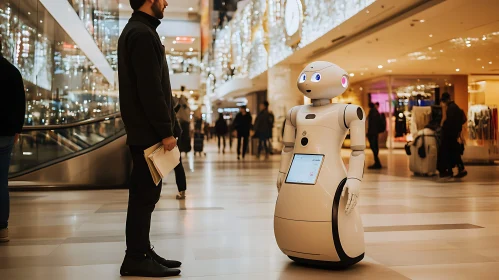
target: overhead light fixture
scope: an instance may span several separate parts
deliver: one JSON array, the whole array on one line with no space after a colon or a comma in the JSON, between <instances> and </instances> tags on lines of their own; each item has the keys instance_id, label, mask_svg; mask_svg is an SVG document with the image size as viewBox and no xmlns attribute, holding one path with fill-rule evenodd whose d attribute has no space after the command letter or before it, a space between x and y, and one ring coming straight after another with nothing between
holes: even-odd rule
<instances>
[{"instance_id":1,"label":"overhead light fixture","mask_svg":"<svg viewBox=\"0 0 499 280\"><path fill-rule=\"evenodd\" d=\"M482 38L483 41L484 39L484 41L488 38L484 35Z\"/></svg>"},{"instance_id":2,"label":"overhead light fixture","mask_svg":"<svg viewBox=\"0 0 499 280\"><path fill-rule=\"evenodd\" d=\"M388 59L387 61L389 64L392 63L396 62L398 60L396 59Z\"/></svg>"},{"instance_id":3,"label":"overhead light fixture","mask_svg":"<svg viewBox=\"0 0 499 280\"><path fill-rule=\"evenodd\" d=\"M447 85L450 87L453 85L450 83Z\"/></svg>"},{"instance_id":4,"label":"overhead light fixture","mask_svg":"<svg viewBox=\"0 0 499 280\"><path fill-rule=\"evenodd\" d=\"M195 38L194 37L178 36L180 37L176 37L176 42L180 44L192 44L195 40Z\"/></svg>"},{"instance_id":5,"label":"overhead light fixture","mask_svg":"<svg viewBox=\"0 0 499 280\"><path fill-rule=\"evenodd\" d=\"M461 70L458 68L457 67L456 72L459 72Z\"/></svg>"},{"instance_id":6,"label":"overhead light fixture","mask_svg":"<svg viewBox=\"0 0 499 280\"><path fill-rule=\"evenodd\" d=\"M175 44L177 44L177 41L174 40L172 43Z\"/></svg>"},{"instance_id":7,"label":"overhead light fixture","mask_svg":"<svg viewBox=\"0 0 499 280\"><path fill-rule=\"evenodd\" d=\"M120 10L121 8L122 10L123 6L120 2L119 7Z\"/></svg>"},{"instance_id":8,"label":"overhead light fixture","mask_svg":"<svg viewBox=\"0 0 499 280\"><path fill-rule=\"evenodd\" d=\"M477 58L477 61L481 61L481 58Z\"/></svg>"},{"instance_id":9,"label":"overhead light fixture","mask_svg":"<svg viewBox=\"0 0 499 280\"><path fill-rule=\"evenodd\" d=\"M371 12L368 10L366 10L366 13L369 14Z\"/></svg>"},{"instance_id":10,"label":"overhead light fixture","mask_svg":"<svg viewBox=\"0 0 499 280\"><path fill-rule=\"evenodd\" d=\"M442 49L439 51L442 53L445 51Z\"/></svg>"},{"instance_id":11,"label":"overhead light fixture","mask_svg":"<svg viewBox=\"0 0 499 280\"><path fill-rule=\"evenodd\" d=\"M378 65L378 68L381 69L383 68L383 65Z\"/></svg>"},{"instance_id":12,"label":"overhead light fixture","mask_svg":"<svg viewBox=\"0 0 499 280\"><path fill-rule=\"evenodd\" d=\"M189 51L192 52L193 50L193 48L189 48Z\"/></svg>"},{"instance_id":13,"label":"overhead light fixture","mask_svg":"<svg viewBox=\"0 0 499 280\"><path fill-rule=\"evenodd\" d=\"M485 69L485 66L482 66L482 69Z\"/></svg>"},{"instance_id":14,"label":"overhead light fixture","mask_svg":"<svg viewBox=\"0 0 499 280\"><path fill-rule=\"evenodd\" d=\"M363 74L365 73L360 73L361 76L365 75Z\"/></svg>"},{"instance_id":15,"label":"overhead light fixture","mask_svg":"<svg viewBox=\"0 0 499 280\"><path fill-rule=\"evenodd\" d=\"M431 52L432 48L433 47L428 47L428 51L429 49Z\"/></svg>"},{"instance_id":16,"label":"overhead light fixture","mask_svg":"<svg viewBox=\"0 0 499 280\"><path fill-rule=\"evenodd\" d=\"M433 36L433 34L429 34L429 37L432 38Z\"/></svg>"},{"instance_id":17,"label":"overhead light fixture","mask_svg":"<svg viewBox=\"0 0 499 280\"><path fill-rule=\"evenodd\" d=\"M394 71L392 70L387 70L388 73L392 73Z\"/></svg>"},{"instance_id":18,"label":"overhead light fixture","mask_svg":"<svg viewBox=\"0 0 499 280\"><path fill-rule=\"evenodd\" d=\"M191 7L190 6L189 11L193 11L193 7Z\"/></svg>"},{"instance_id":19,"label":"overhead light fixture","mask_svg":"<svg viewBox=\"0 0 499 280\"><path fill-rule=\"evenodd\" d=\"M349 75L350 77L354 77L356 75L354 73L350 73Z\"/></svg>"},{"instance_id":20,"label":"overhead light fixture","mask_svg":"<svg viewBox=\"0 0 499 280\"><path fill-rule=\"evenodd\" d=\"M195 92L193 91L191 89L190 94L193 94Z\"/></svg>"},{"instance_id":21,"label":"overhead light fixture","mask_svg":"<svg viewBox=\"0 0 499 280\"><path fill-rule=\"evenodd\" d=\"M492 64L492 61L490 61L489 64Z\"/></svg>"},{"instance_id":22,"label":"overhead light fixture","mask_svg":"<svg viewBox=\"0 0 499 280\"><path fill-rule=\"evenodd\" d=\"M174 52L176 50L173 48L171 48L171 51Z\"/></svg>"},{"instance_id":23,"label":"overhead light fixture","mask_svg":"<svg viewBox=\"0 0 499 280\"><path fill-rule=\"evenodd\" d=\"M425 21L426 20L422 19L421 18L420 23L424 23Z\"/></svg>"}]
</instances>

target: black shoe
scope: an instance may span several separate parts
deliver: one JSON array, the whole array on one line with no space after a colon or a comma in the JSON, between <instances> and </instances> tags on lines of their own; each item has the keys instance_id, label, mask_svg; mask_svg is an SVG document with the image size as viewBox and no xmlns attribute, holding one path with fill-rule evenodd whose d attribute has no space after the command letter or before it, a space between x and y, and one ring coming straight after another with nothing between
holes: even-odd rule
<instances>
[{"instance_id":1,"label":"black shoe","mask_svg":"<svg viewBox=\"0 0 499 280\"><path fill-rule=\"evenodd\" d=\"M373 165L368 167L368 169L373 170L377 170L382 169L382 168L381 164L375 164Z\"/></svg>"},{"instance_id":2,"label":"black shoe","mask_svg":"<svg viewBox=\"0 0 499 280\"><path fill-rule=\"evenodd\" d=\"M127 276L150 277L167 277L180 275L181 271L177 269L171 269L163 266L155 261L149 256L145 254L142 256L133 256L126 254L125 258L121 267L120 272L121 276Z\"/></svg>"},{"instance_id":3,"label":"black shoe","mask_svg":"<svg viewBox=\"0 0 499 280\"><path fill-rule=\"evenodd\" d=\"M182 264L181 262L173 260L167 260L158 255L154 250L154 247L152 247L148 253L154 261L168 268L179 268Z\"/></svg>"},{"instance_id":4,"label":"black shoe","mask_svg":"<svg viewBox=\"0 0 499 280\"><path fill-rule=\"evenodd\" d=\"M462 170L454 177L457 178L462 178L468 175L468 172L466 170Z\"/></svg>"}]
</instances>

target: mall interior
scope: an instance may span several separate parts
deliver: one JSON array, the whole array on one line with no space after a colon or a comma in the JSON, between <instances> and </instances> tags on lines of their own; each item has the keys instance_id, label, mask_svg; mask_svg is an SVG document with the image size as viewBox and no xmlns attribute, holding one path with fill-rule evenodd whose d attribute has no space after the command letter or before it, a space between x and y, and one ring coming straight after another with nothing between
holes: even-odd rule
<instances>
[{"instance_id":1,"label":"mall interior","mask_svg":"<svg viewBox=\"0 0 499 280\"><path fill-rule=\"evenodd\" d=\"M174 174L164 177L161 196L152 217L150 239L157 253L183 262L181 275L172 279L208 280L275 279L499 279L499 136L497 108L499 97L499 1L476 0L169 0L157 32L165 48L173 97L186 97L190 114L189 132L193 149L181 158L187 177L186 199L176 199L178 192ZM10 195L9 242L0 243L0 280L28 279L119 279L125 249L125 230L132 163L120 107L118 74L118 39L133 12L128 0L0 0L0 36L3 57L18 68L23 78L26 100L25 124L14 148L7 179ZM313 198L312 184L284 184L279 191L276 185L285 148L284 133L292 107L314 108L314 101L303 95L296 84L306 66L315 61L330 61L346 71L348 85L343 94L328 101L358 106L368 115L371 103L379 103L378 112L385 117L386 129L378 135L382 169L369 169L374 157L367 140L363 176L356 210L364 236L365 254L360 262L342 270L306 265L289 259L289 251L301 258L321 259L324 250L309 240L322 239L328 244L338 240L338 228L328 232L334 236L324 237L311 228L281 227L275 204L292 190L299 194L294 207L311 212L330 207L334 194L305 207L299 203ZM442 115L442 98L447 93L466 116L460 140L464 148L462 156L468 176L441 181L436 170L438 147L436 132L427 128L438 109ZM246 158L237 158L237 137L230 126L243 105L254 121L266 100L274 117L269 156L258 157L258 137L252 131ZM344 143L330 142L349 170L353 139L345 132ZM222 117L230 129L222 149L218 146L215 124ZM302 239L288 251L277 237L277 233ZM320 174L341 172L324 167ZM201 140L201 153L193 152ZM296 133L296 147L303 135Z\"/></svg>"}]
</instances>

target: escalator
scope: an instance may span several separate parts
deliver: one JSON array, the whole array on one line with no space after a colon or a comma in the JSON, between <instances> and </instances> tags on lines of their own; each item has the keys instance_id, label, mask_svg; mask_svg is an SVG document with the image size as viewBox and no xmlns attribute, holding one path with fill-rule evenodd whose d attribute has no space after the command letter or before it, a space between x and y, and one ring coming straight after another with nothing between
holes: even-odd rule
<instances>
[{"instance_id":1,"label":"escalator","mask_svg":"<svg viewBox=\"0 0 499 280\"><path fill-rule=\"evenodd\" d=\"M120 112L109 115L69 124L57 125L25 126L18 142L14 147L11 164L9 171L9 188L13 190L55 188L86 189L123 187L127 181L131 166L131 162L126 145L126 135Z\"/></svg>"}]
</instances>

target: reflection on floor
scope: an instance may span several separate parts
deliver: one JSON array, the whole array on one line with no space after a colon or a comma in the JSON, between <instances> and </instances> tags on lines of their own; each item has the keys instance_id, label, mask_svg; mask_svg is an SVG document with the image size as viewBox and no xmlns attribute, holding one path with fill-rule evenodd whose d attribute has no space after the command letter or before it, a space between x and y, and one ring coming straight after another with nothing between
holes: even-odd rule
<instances>
[{"instance_id":1,"label":"reflection on floor","mask_svg":"<svg viewBox=\"0 0 499 280\"><path fill-rule=\"evenodd\" d=\"M378 172L367 171L359 205L366 230L366 258L358 265L345 271L318 270L295 265L278 250L273 235L273 213L276 196L275 180L279 162L279 155L267 161L249 158L239 163L233 153L218 155L214 146L208 146L207 157L186 160L183 165L190 170L188 177L189 191L185 202L175 201L176 188L172 176L168 179L153 219L152 238L157 251L166 257L179 259L184 262L181 279L226 280L249 279L473 279L498 279L499 269L499 166L472 166L467 169L471 175L461 182L438 183L434 178L415 178L410 175L406 156L399 152L391 154L384 152L381 158L388 167ZM11 243L0 245L0 279L72 279L119 279L119 267L125 250L124 235L127 201L127 190L106 190L100 191L47 192L12 193Z\"/></svg>"}]
</instances>

